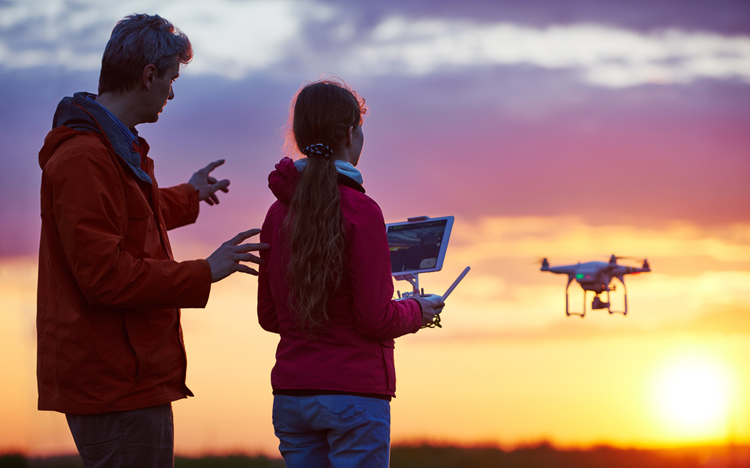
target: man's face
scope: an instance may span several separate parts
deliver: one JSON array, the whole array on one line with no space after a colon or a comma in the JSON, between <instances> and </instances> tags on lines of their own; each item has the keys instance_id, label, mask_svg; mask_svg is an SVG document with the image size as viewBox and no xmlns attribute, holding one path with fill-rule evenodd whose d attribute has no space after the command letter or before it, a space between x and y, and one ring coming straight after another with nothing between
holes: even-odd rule
<instances>
[{"instance_id":1,"label":"man's face","mask_svg":"<svg viewBox=\"0 0 750 468\"><path fill-rule=\"evenodd\" d=\"M146 122L154 122L158 121L159 116L168 100L174 99L174 93L172 89L172 85L179 75L179 61L176 59L174 65L166 70L162 76L154 78L149 94L148 106L146 118Z\"/></svg>"}]
</instances>

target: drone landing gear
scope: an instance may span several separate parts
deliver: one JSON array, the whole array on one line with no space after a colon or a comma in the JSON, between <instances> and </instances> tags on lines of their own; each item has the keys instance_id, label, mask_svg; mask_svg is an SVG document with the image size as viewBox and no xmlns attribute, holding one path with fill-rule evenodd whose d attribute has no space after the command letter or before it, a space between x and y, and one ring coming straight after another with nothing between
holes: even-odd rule
<instances>
[{"instance_id":1,"label":"drone landing gear","mask_svg":"<svg viewBox=\"0 0 750 468\"><path fill-rule=\"evenodd\" d=\"M615 291L616 285L611 283L603 292L607 292L607 300L603 301L600 297L601 292L595 294L594 298L591 304L591 310L595 310L606 309L610 315L617 314L627 315L628 311L627 302L627 290L623 281L618 277L622 285L624 293L624 311L616 311L611 309L610 291ZM582 318L586 316L587 302L587 290L583 289L583 305L582 312L571 312L569 305L569 288L574 278L571 276L566 287L566 316L578 316Z\"/></svg>"},{"instance_id":2,"label":"drone landing gear","mask_svg":"<svg viewBox=\"0 0 750 468\"><path fill-rule=\"evenodd\" d=\"M618 311L611 310L610 291L616 291L616 285L613 281L606 289L607 295L607 305L606 307L610 315L613 314L621 314L625 316L628 312L627 299L627 289L624 282L622 278L615 276L620 282L622 286L624 294L624 310Z\"/></svg>"},{"instance_id":3,"label":"drone landing gear","mask_svg":"<svg viewBox=\"0 0 750 468\"><path fill-rule=\"evenodd\" d=\"M585 317L586 309L586 292L584 289L583 300L583 307L582 312L571 312L569 306L569 289L570 285L573 280L573 276L569 276L569 280L566 287L566 316L572 316L570 315L577 316L583 318Z\"/></svg>"}]
</instances>

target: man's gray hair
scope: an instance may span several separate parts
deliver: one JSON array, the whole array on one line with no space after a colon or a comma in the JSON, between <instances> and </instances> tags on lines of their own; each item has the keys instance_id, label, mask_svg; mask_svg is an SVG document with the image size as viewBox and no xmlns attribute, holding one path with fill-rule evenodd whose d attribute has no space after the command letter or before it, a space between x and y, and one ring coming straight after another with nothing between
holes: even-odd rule
<instances>
[{"instance_id":1,"label":"man's gray hair","mask_svg":"<svg viewBox=\"0 0 750 468\"><path fill-rule=\"evenodd\" d=\"M126 17L117 23L107 44L103 55L98 93L129 91L137 84L145 67L152 63L156 68L158 77L162 76L170 67L174 66L176 60L185 65L193 58L192 47L188 37L168 21L157 15L135 14Z\"/></svg>"}]
</instances>

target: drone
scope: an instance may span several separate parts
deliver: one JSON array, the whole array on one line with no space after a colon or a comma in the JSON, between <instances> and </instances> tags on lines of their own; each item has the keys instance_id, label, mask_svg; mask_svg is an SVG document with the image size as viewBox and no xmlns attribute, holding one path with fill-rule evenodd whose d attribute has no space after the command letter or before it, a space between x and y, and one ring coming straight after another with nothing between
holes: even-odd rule
<instances>
[{"instance_id":1,"label":"drone","mask_svg":"<svg viewBox=\"0 0 750 468\"><path fill-rule=\"evenodd\" d=\"M591 310L606 309L611 314L620 313L624 315L628 314L627 301L627 288L625 287L624 276L628 274L637 274L651 271L648 261L644 258L642 268L624 266L617 263L617 259L627 259L633 257L620 257L612 255L607 262L594 262L580 263L573 265L550 267L548 260L544 258L542 262L541 271L546 271L558 274L568 274L568 279L566 290L566 316L576 315L582 318L586 315L586 297L588 291L593 291L594 297L591 306ZM584 291L583 313L570 312L568 300L568 291L574 279L578 282ZM621 283L624 290L624 311L612 311L610 305L610 291L615 291L616 284L612 281L616 278ZM600 297L603 292L607 292L607 300L603 301Z\"/></svg>"}]
</instances>

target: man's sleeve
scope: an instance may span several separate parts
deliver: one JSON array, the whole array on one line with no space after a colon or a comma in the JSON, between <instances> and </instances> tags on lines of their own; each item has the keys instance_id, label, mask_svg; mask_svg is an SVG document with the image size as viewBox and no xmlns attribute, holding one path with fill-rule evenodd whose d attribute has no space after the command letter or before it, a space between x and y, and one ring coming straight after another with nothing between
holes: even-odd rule
<instances>
[{"instance_id":1,"label":"man's sleeve","mask_svg":"<svg viewBox=\"0 0 750 468\"><path fill-rule=\"evenodd\" d=\"M353 299L358 329L367 336L377 339L391 339L418 331L421 325L421 311L418 303L412 299L397 301L392 299L394 292L388 244L382 212L375 202L368 198L359 209L356 222L348 227L347 237L350 244L346 269Z\"/></svg>"},{"instance_id":2,"label":"man's sleeve","mask_svg":"<svg viewBox=\"0 0 750 468\"><path fill-rule=\"evenodd\" d=\"M258 288L257 308L258 320L261 327L267 331L276 333L280 332L279 322L274 299L270 284L270 280L268 272L268 266L271 261L272 254L271 250L259 250L261 259L265 260L265 264L259 265ZM261 229L260 242L271 244L271 248L280 248L279 244L273 241L272 237L274 228L271 224L270 220L274 207L272 206L267 215Z\"/></svg>"},{"instance_id":3,"label":"man's sleeve","mask_svg":"<svg viewBox=\"0 0 750 468\"><path fill-rule=\"evenodd\" d=\"M176 186L167 188L160 188L159 193L161 200L161 212L168 230L170 230L190 224L195 222L199 213L199 191L187 183Z\"/></svg>"},{"instance_id":4,"label":"man's sleeve","mask_svg":"<svg viewBox=\"0 0 750 468\"><path fill-rule=\"evenodd\" d=\"M45 166L44 176L52 191L53 211L62 249L78 285L90 304L114 307L204 307L207 302L211 283L211 269L205 260L178 262L166 259L141 258L124 250L123 243L145 233L133 231L144 228L146 220L128 219L127 190L134 190L122 181L112 156L105 149L87 148L70 148ZM133 246L130 251L139 250Z\"/></svg>"}]
</instances>

